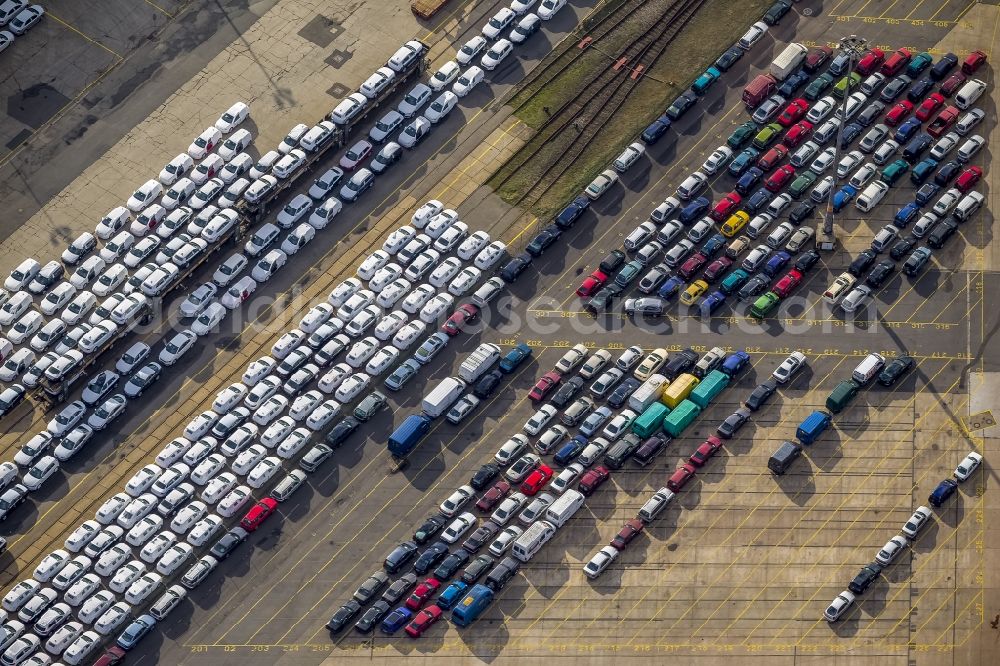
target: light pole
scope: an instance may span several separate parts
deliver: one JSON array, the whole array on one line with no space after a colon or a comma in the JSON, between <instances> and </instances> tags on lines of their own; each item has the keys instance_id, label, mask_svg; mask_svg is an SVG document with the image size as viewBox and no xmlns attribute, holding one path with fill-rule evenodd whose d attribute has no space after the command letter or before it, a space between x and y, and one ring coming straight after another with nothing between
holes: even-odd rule
<instances>
[{"instance_id":1,"label":"light pole","mask_svg":"<svg viewBox=\"0 0 1000 666\"><path fill-rule=\"evenodd\" d=\"M841 121L838 127L835 141L834 172L833 176L834 181L827 198L827 203L822 226L817 235L817 246L820 250L833 251L836 245L836 237L834 231L834 214L832 202L833 195L837 191L838 179L836 167L840 159L842 134L847 121L846 114L848 100L852 91L851 80L855 64L867 49L868 43L866 39L853 35L840 39L838 47L842 54L848 56L847 85L844 92L843 103L841 109Z\"/></svg>"}]
</instances>

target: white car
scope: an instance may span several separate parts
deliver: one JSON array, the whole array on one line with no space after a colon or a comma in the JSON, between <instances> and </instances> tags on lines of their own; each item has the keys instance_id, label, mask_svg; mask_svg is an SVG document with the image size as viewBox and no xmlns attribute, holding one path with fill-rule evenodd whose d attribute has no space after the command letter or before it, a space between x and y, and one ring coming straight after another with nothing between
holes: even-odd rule
<instances>
[{"instance_id":1,"label":"white car","mask_svg":"<svg viewBox=\"0 0 1000 666\"><path fill-rule=\"evenodd\" d=\"M214 505L232 490L238 484L238 480L234 473L224 472L211 479L206 485L200 495L201 499L209 506ZM246 451L240 453L236 460L238 462L245 459L245 455L250 449L254 449L253 456L260 450L260 457L266 456L266 450L258 445L253 445Z\"/></svg>"},{"instance_id":2,"label":"white car","mask_svg":"<svg viewBox=\"0 0 1000 666\"><path fill-rule=\"evenodd\" d=\"M853 313L863 306L873 298L873 290L867 285L858 285L849 293L848 293L840 303L840 307L847 313Z\"/></svg>"},{"instance_id":3,"label":"white car","mask_svg":"<svg viewBox=\"0 0 1000 666\"><path fill-rule=\"evenodd\" d=\"M379 343L377 339L369 336L362 339L355 343L350 349L345 359L346 363L353 368L358 368L363 366L379 350Z\"/></svg>"},{"instance_id":4,"label":"white car","mask_svg":"<svg viewBox=\"0 0 1000 666\"><path fill-rule=\"evenodd\" d=\"M402 350L411 347L426 331L428 325L421 321L412 321L404 326L393 336L392 345Z\"/></svg>"},{"instance_id":5,"label":"white car","mask_svg":"<svg viewBox=\"0 0 1000 666\"><path fill-rule=\"evenodd\" d=\"M314 408L308 416L306 420L306 426L314 431L319 431L323 429L333 421L341 413L342 407L336 400L326 400Z\"/></svg>"},{"instance_id":6,"label":"white car","mask_svg":"<svg viewBox=\"0 0 1000 666\"><path fill-rule=\"evenodd\" d=\"M473 262L474 266L482 270L489 270L495 266L503 257L506 251L506 245L500 241L493 241L477 254Z\"/></svg>"},{"instance_id":7,"label":"white car","mask_svg":"<svg viewBox=\"0 0 1000 666\"><path fill-rule=\"evenodd\" d=\"M221 142L222 135L222 131L213 126L204 130L190 145L187 151L190 156L197 160L204 158L209 153Z\"/></svg>"},{"instance_id":8,"label":"white car","mask_svg":"<svg viewBox=\"0 0 1000 666\"><path fill-rule=\"evenodd\" d=\"M824 612L824 618L829 622L834 622L840 619L853 603L855 599L855 595L848 590L844 590L835 598Z\"/></svg>"},{"instance_id":9,"label":"white car","mask_svg":"<svg viewBox=\"0 0 1000 666\"><path fill-rule=\"evenodd\" d=\"M140 551L139 558L150 564L155 563L170 548L177 542L177 536L172 532L168 530L164 530L147 541Z\"/></svg>"},{"instance_id":10,"label":"white car","mask_svg":"<svg viewBox=\"0 0 1000 666\"><path fill-rule=\"evenodd\" d=\"M557 494L561 494L575 482L578 477L583 473L585 469L583 465L579 463L572 463L562 470L549 484L548 489Z\"/></svg>"},{"instance_id":11,"label":"white car","mask_svg":"<svg viewBox=\"0 0 1000 666\"><path fill-rule=\"evenodd\" d=\"M492 46L487 51L482 57L480 61L480 65L483 69L491 71L495 69L512 53L514 46L510 40L505 38L501 38Z\"/></svg>"},{"instance_id":12,"label":"white car","mask_svg":"<svg viewBox=\"0 0 1000 666\"><path fill-rule=\"evenodd\" d=\"M156 198L160 197L163 192L163 186L159 181L150 179L138 188L129 198L126 204L127 208L133 212L137 212L154 202Z\"/></svg>"},{"instance_id":13,"label":"white car","mask_svg":"<svg viewBox=\"0 0 1000 666\"><path fill-rule=\"evenodd\" d=\"M212 178L224 168L226 162L218 155L212 154L205 157L194 169L190 174L190 178L196 185L200 186L204 184Z\"/></svg>"},{"instance_id":14,"label":"white car","mask_svg":"<svg viewBox=\"0 0 1000 666\"><path fill-rule=\"evenodd\" d=\"M77 400L70 403L59 412L47 425L47 432L59 438L69 431L78 424L85 414L87 410L86 404L81 400Z\"/></svg>"},{"instance_id":15,"label":"white car","mask_svg":"<svg viewBox=\"0 0 1000 666\"><path fill-rule=\"evenodd\" d=\"M276 448L275 452L279 458L287 460L293 457L305 447L309 442L311 438L311 434L306 428L297 428L287 435Z\"/></svg>"},{"instance_id":16,"label":"white car","mask_svg":"<svg viewBox=\"0 0 1000 666\"><path fill-rule=\"evenodd\" d=\"M101 579L96 573L88 573L83 576L66 591L63 596L63 600L72 607L76 607L80 605L99 589L101 588Z\"/></svg>"},{"instance_id":17,"label":"white car","mask_svg":"<svg viewBox=\"0 0 1000 666\"><path fill-rule=\"evenodd\" d=\"M258 262L251 273L251 277L259 283L267 282L274 274L284 266L287 261L287 255L280 250L271 250L261 259Z\"/></svg>"},{"instance_id":18,"label":"white car","mask_svg":"<svg viewBox=\"0 0 1000 666\"><path fill-rule=\"evenodd\" d=\"M130 480L126 483L125 489L128 494L133 497L137 497L141 495L151 488L158 478L163 474L163 470L159 465L153 464L147 464L132 476Z\"/></svg>"},{"instance_id":19,"label":"white car","mask_svg":"<svg viewBox=\"0 0 1000 666\"><path fill-rule=\"evenodd\" d=\"M452 83L460 75L460 64L454 61L447 61L430 77L429 84L432 90L437 92L442 90Z\"/></svg>"},{"instance_id":20,"label":"white car","mask_svg":"<svg viewBox=\"0 0 1000 666\"><path fill-rule=\"evenodd\" d=\"M115 519L118 525L126 529L130 529L142 519L154 510L158 502L156 497L150 493L146 493L128 503L120 512ZM97 519L100 520L99 514Z\"/></svg>"},{"instance_id":21,"label":"white car","mask_svg":"<svg viewBox=\"0 0 1000 666\"><path fill-rule=\"evenodd\" d=\"M152 514L145 517L129 530L125 538L126 542L131 545L138 547L143 545L157 533L163 527L163 518L157 514Z\"/></svg>"},{"instance_id":22,"label":"white car","mask_svg":"<svg viewBox=\"0 0 1000 666\"><path fill-rule=\"evenodd\" d=\"M962 461L955 470L953 474L960 483L966 481L982 463L983 459L982 455L976 452L970 452Z\"/></svg>"},{"instance_id":23,"label":"white car","mask_svg":"<svg viewBox=\"0 0 1000 666\"><path fill-rule=\"evenodd\" d=\"M453 307L455 299L451 294L445 293L438 293L424 305L419 314L420 320L428 324L433 324L445 316Z\"/></svg>"},{"instance_id":24,"label":"white car","mask_svg":"<svg viewBox=\"0 0 1000 666\"><path fill-rule=\"evenodd\" d=\"M149 599L149 597L162 587L162 576L156 573L148 572L132 583L126 591L124 595L125 601L134 605L139 605Z\"/></svg>"},{"instance_id":25,"label":"white car","mask_svg":"<svg viewBox=\"0 0 1000 666\"><path fill-rule=\"evenodd\" d=\"M215 331L228 313L228 309L219 302L213 302L192 322L190 330L196 335L200 337L207 335Z\"/></svg>"},{"instance_id":26,"label":"white car","mask_svg":"<svg viewBox=\"0 0 1000 666\"><path fill-rule=\"evenodd\" d=\"M387 286L394 281L402 276L403 272L403 268L394 262L390 262L378 270L369 281L369 286L372 291L379 293Z\"/></svg>"},{"instance_id":27,"label":"white car","mask_svg":"<svg viewBox=\"0 0 1000 666\"><path fill-rule=\"evenodd\" d=\"M66 648L78 638L83 633L84 628L81 623L74 621L70 621L65 623L52 633L51 637L45 642L45 650L49 653L57 656L62 654ZM34 662L25 662L26 666L41 666L43 663L47 664L52 662L42 662L42 656L37 656ZM47 655L43 655L45 659L48 659Z\"/></svg>"},{"instance_id":28,"label":"white car","mask_svg":"<svg viewBox=\"0 0 1000 666\"><path fill-rule=\"evenodd\" d=\"M501 8L483 27L482 32L483 36L490 40L496 40L503 31L510 27L517 15L514 10L508 7Z\"/></svg>"},{"instance_id":29,"label":"white car","mask_svg":"<svg viewBox=\"0 0 1000 666\"><path fill-rule=\"evenodd\" d=\"M246 478L246 483L250 488L257 489L261 487L277 474L281 469L280 459L272 456L263 459L249 472Z\"/></svg>"},{"instance_id":30,"label":"white car","mask_svg":"<svg viewBox=\"0 0 1000 666\"><path fill-rule=\"evenodd\" d=\"M583 567L584 574L591 579L595 579L601 575L618 557L620 551L612 546L605 546L598 551Z\"/></svg>"},{"instance_id":31,"label":"white car","mask_svg":"<svg viewBox=\"0 0 1000 666\"><path fill-rule=\"evenodd\" d=\"M106 500L96 512L95 518L99 524L106 525L114 522L127 506L132 502L132 498L124 492L120 492Z\"/></svg>"},{"instance_id":32,"label":"white car","mask_svg":"<svg viewBox=\"0 0 1000 666\"><path fill-rule=\"evenodd\" d=\"M536 13L544 21L550 20L552 18L567 4L567 0L542 0L542 1Z\"/></svg>"},{"instance_id":33,"label":"white car","mask_svg":"<svg viewBox=\"0 0 1000 666\"><path fill-rule=\"evenodd\" d=\"M504 529L489 546L489 552L497 557L502 557L506 551L523 532L522 528L515 526L507 526Z\"/></svg>"},{"instance_id":34,"label":"white car","mask_svg":"<svg viewBox=\"0 0 1000 666\"><path fill-rule=\"evenodd\" d=\"M464 512L456 517L442 532L439 537L443 541L447 543L452 544L456 542L478 523L477 519L475 515L468 512Z\"/></svg>"},{"instance_id":35,"label":"white car","mask_svg":"<svg viewBox=\"0 0 1000 666\"><path fill-rule=\"evenodd\" d=\"M931 510L925 506L920 506L914 512L910 518L901 529L902 534L912 540L916 538L917 535L924 526L930 519L932 514Z\"/></svg>"},{"instance_id":36,"label":"white car","mask_svg":"<svg viewBox=\"0 0 1000 666\"><path fill-rule=\"evenodd\" d=\"M194 161L192 157L186 153L182 153L173 158L160 172L158 176L160 183L165 186L170 186L192 169L194 165Z\"/></svg>"},{"instance_id":37,"label":"white car","mask_svg":"<svg viewBox=\"0 0 1000 666\"><path fill-rule=\"evenodd\" d=\"M159 362L164 365L170 366L176 364L193 345L198 336L189 330L185 329L176 334L165 344L158 357Z\"/></svg>"},{"instance_id":38,"label":"white car","mask_svg":"<svg viewBox=\"0 0 1000 666\"><path fill-rule=\"evenodd\" d=\"M262 460L267 456L267 449L264 444L254 444L239 454L232 463L232 472L243 477L247 474ZM235 487L235 483L227 488L217 487L209 494L207 487L205 494L209 499L216 501ZM282 433L290 432L294 425L294 421L289 421L287 429L281 427ZM274 424L267 430L269 431L280 424ZM285 435L281 434L274 439L279 440ZM226 482L226 486L231 485ZM279 427L285 424L281 423ZM274 442L271 442L272 447Z\"/></svg>"},{"instance_id":39,"label":"white car","mask_svg":"<svg viewBox=\"0 0 1000 666\"><path fill-rule=\"evenodd\" d=\"M537 436L541 431L558 413L556 408L551 405L546 404L541 407L523 426L524 431L531 436Z\"/></svg>"},{"instance_id":40,"label":"white car","mask_svg":"<svg viewBox=\"0 0 1000 666\"><path fill-rule=\"evenodd\" d=\"M200 501L196 500L191 502L180 510L173 519L170 524L170 529L177 534L184 534L208 513L207 505Z\"/></svg>"},{"instance_id":41,"label":"white car","mask_svg":"<svg viewBox=\"0 0 1000 666\"><path fill-rule=\"evenodd\" d=\"M252 388L260 381L274 370L277 364L276 360L268 356L264 356L251 362L244 373L241 378L242 383Z\"/></svg>"},{"instance_id":42,"label":"white car","mask_svg":"<svg viewBox=\"0 0 1000 666\"><path fill-rule=\"evenodd\" d=\"M731 149L727 146L720 146L706 159L701 168L701 171L709 175L713 175L723 169L730 160L733 154Z\"/></svg>"},{"instance_id":43,"label":"white car","mask_svg":"<svg viewBox=\"0 0 1000 666\"><path fill-rule=\"evenodd\" d=\"M295 254L302 248L314 239L316 232L315 228L311 225L307 223L302 223L290 232L280 247L281 251L290 256Z\"/></svg>"},{"instance_id":44,"label":"white car","mask_svg":"<svg viewBox=\"0 0 1000 666\"><path fill-rule=\"evenodd\" d=\"M242 485L235 488L223 498L219 502L215 510L220 517L227 518L233 516L245 506L248 501L252 499L251 492L251 488Z\"/></svg>"},{"instance_id":45,"label":"white car","mask_svg":"<svg viewBox=\"0 0 1000 666\"><path fill-rule=\"evenodd\" d=\"M156 570L162 574L167 576L171 575L190 562L194 555L194 548L189 544L181 542L175 544L156 562Z\"/></svg>"},{"instance_id":46,"label":"white car","mask_svg":"<svg viewBox=\"0 0 1000 666\"><path fill-rule=\"evenodd\" d=\"M215 453L211 453L195 467L190 476L190 481L199 486L204 485L214 476L222 470L227 461L221 454Z\"/></svg>"},{"instance_id":47,"label":"white car","mask_svg":"<svg viewBox=\"0 0 1000 666\"><path fill-rule=\"evenodd\" d=\"M806 115L806 119L814 125L823 121L837 107L837 113L836 117L840 118L840 110L835 100L832 96L825 96L812 104Z\"/></svg>"},{"instance_id":48,"label":"white car","mask_svg":"<svg viewBox=\"0 0 1000 666\"><path fill-rule=\"evenodd\" d=\"M482 272L478 269L474 267L466 267L460 271L456 277L448 284L448 292L457 297L462 296L469 292L478 282L482 276Z\"/></svg>"},{"instance_id":49,"label":"white car","mask_svg":"<svg viewBox=\"0 0 1000 666\"><path fill-rule=\"evenodd\" d=\"M411 217L411 223L417 229L422 229L435 217L445 209L443 203L437 200L430 200L422 204Z\"/></svg>"},{"instance_id":50,"label":"white car","mask_svg":"<svg viewBox=\"0 0 1000 666\"><path fill-rule=\"evenodd\" d=\"M524 507L528 500L526 496L520 492L515 492L500 503L497 508L491 515L490 520L498 525L503 526L508 522Z\"/></svg>"},{"instance_id":51,"label":"white car","mask_svg":"<svg viewBox=\"0 0 1000 666\"><path fill-rule=\"evenodd\" d=\"M186 537L189 544L195 547L203 546L216 536L221 530L223 526L223 521L221 517L213 514L209 514L193 526Z\"/></svg>"},{"instance_id":52,"label":"white car","mask_svg":"<svg viewBox=\"0 0 1000 666\"><path fill-rule=\"evenodd\" d=\"M424 113L424 117L433 124L436 124L445 118L454 108L457 104L458 100L458 96L452 91L444 91L432 102Z\"/></svg>"},{"instance_id":53,"label":"white car","mask_svg":"<svg viewBox=\"0 0 1000 666\"><path fill-rule=\"evenodd\" d=\"M394 307L409 293L412 288L412 283L408 280L404 278L398 278L381 289L376 299L376 303L380 308L390 309ZM383 319L378 324L382 324Z\"/></svg>"},{"instance_id":54,"label":"white car","mask_svg":"<svg viewBox=\"0 0 1000 666\"><path fill-rule=\"evenodd\" d=\"M122 593L146 571L146 564L138 560L131 560L118 568L108 585L109 590L118 593Z\"/></svg>"},{"instance_id":55,"label":"white car","mask_svg":"<svg viewBox=\"0 0 1000 666\"><path fill-rule=\"evenodd\" d=\"M91 624L107 610L114 603L116 598L114 594L107 590L99 590L87 599L82 605L78 613L78 619L85 624Z\"/></svg>"},{"instance_id":56,"label":"white car","mask_svg":"<svg viewBox=\"0 0 1000 666\"><path fill-rule=\"evenodd\" d=\"M313 389L299 396L293 401L289 411L289 416L296 421L300 421L307 417L325 398L320 391Z\"/></svg>"},{"instance_id":57,"label":"white car","mask_svg":"<svg viewBox=\"0 0 1000 666\"><path fill-rule=\"evenodd\" d=\"M3 609L10 612L15 612L21 608L37 591L41 589L42 584L32 579L27 579L21 581L10 590L4 597L2 603Z\"/></svg>"},{"instance_id":58,"label":"white car","mask_svg":"<svg viewBox=\"0 0 1000 666\"><path fill-rule=\"evenodd\" d=\"M69 563L71 558L69 552L60 548L46 555L35 569L33 574L33 578L40 583L45 583L51 581L60 571L64 567Z\"/></svg>"},{"instance_id":59,"label":"white car","mask_svg":"<svg viewBox=\"0 0 1000 666\"><path fill-rule=\"evenodd\" d=\"M470 485L462 485L445 500L439 507L442 514L448 517L453 517L474 497L475 491Z\"/></svg>"},{"instance_id":60,"label":"white car","mask_svg":"<svg viewBox=\"0 0 1000 666\"><path fill-rule=\"evenodd\" d=\"M473 65L467 68L455 82L452 87L452 92L456 97L461 98L466 96L475 88L484 81L485 75L481 67Z\"/></svg>"},{"instance_id":61,"label":"white car","mask_svg":"<svg viewBox=\"0 0 1000 666\"><path fill-rule=\"evenodd\" d=\"M272 347L271 351L273 356L280 361L285 359L292 351L304 343L308 336L302 331L298 329L292 329L281 336Z\"/></svg>"},{"instance_id":62,"label":"white car","mask_svg":"<svg viewBox=\"0 0 1000 666\"><path fill-rule=\"evenodd\" d=\"M807 362L806 356L802 352L796 351L790 354L772 373L772 378L780 384L786 384L793 378L796 373L806 366Z\"/></svg>"}]
</instances>

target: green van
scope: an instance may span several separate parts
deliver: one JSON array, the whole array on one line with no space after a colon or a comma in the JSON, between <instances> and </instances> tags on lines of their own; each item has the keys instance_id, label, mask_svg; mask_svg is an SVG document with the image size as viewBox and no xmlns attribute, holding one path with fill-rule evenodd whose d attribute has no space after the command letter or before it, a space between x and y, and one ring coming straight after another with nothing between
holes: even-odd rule
<instances>
[{"instance_id":1,"label":"green van","mask_svg":"<svg viewBox=\"0 0 1000 666\"><path fill-rule=\"evenodd\" d=\"M838 384L828 397L826 401L826 406L829 411L835 414L840 413L858 394L861 387L853 379L843 381Z\"/></svg>"},{"instance_id":2,"label":"green van","mask_svg":"<svg viewBox=\"0 0 1000 666\"><path fill-rule=\"evenodd\" d=\"M750 316L758 319L762 319L772 312L777 306L780 301L780 297L772 291L770 291L758 297L752 305L749 311Z\"/></svg>"}]
</instances>

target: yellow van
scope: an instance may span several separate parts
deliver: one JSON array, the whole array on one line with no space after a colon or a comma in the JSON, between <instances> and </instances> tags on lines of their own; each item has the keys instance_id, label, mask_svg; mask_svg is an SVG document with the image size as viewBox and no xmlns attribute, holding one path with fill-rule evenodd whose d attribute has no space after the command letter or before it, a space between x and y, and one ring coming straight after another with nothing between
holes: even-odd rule
<instances>
[{"instance_id":1,"label":"yellow van","mask_svg":"<svg viewBox=\"0 0 1000 666\"><path fill-rule=\"evenodd\" d=\"M688 373L680 375L672 382L668 385L661 396L661 401L671 409L676 408L679 403L688 398L693 389L698 385L699 379Z\"/></svg>"}]
</instances>

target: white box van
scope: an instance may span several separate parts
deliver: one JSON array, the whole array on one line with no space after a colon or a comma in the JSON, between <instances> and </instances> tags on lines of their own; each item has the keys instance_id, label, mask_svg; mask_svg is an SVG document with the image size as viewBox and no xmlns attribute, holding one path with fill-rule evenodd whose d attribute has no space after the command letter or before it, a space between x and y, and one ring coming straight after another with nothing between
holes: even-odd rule
<instances>
[{"instance_id":1,"label":"white box van","mask_svg":"<svg viewBox=\"0 0 1000 666\"><path fill-rule=\"evenodd\" d=\"M545 520L558 528L563 526L576 512L584 503L585 498L581 493L573 489L568 489L551 505L547 508Z\"/></svg>"},{"instance_id":2,"label":"white box van","mask_svg":"<svg viewBox=\"0 0 1000 666\"><path fill-rule=\"evenodd\" d=\"M973 79L962 86L955 96L955 103L958 108L964 110L968 109L981 95L986 89L986 83L978 79Z\"/></svg>"},{"instance_id":3,"label":"white box van","mask_svg":"<svg viewBox=\"0 0 1000 666\"><path fill-rule=\"evenodd\" d=\"M881 181L872 181L858 197L855 204L857 208L863 212L870 212L882 199L889 190L889 186L885 183Z\"/></svg>"},{"instance_id":4,"label":"white box van","mask_svg":"<svg viewBox=\"0 0 1000 666\"><path fill-rule=\"evenodd\" d=\"M870 353L854 370L851 377L858 383L863 385L868 383L885 365L885 357L877 353Z\"/></svg>"},{"instance_id":5,"label":"white box van","mask_svg":"<svg viewBox=\"0 0 1000 666\"><path fill-rule=\"evenodd\" d=\"M664 388L669 382L665 376L661 374L653 374L629 396L628 403L629 408L640 414L654 402L658 400L662 394Z\"/></svg>"},{"instance_id":6,"label":"white box van","mask_svg":"<svg viewBox=\"0 0 1000 666\"><path fill-rule=\"evenodd\" d=\"M952 212L952 215L960 222L965 222L973 216L980 208L984 202L984 195L976 190L965 195Z\"/></svg>"},{"instance_id":7,"label":"white box van","mask_svg":"<svg viewBox=\"0 0 1000 666\"><path fill-rule=\"evenodd\" d=\"M501 354L501 349L497 345L490 343L483 343L469 355L461 365L458 374L462 379L471 384L477 380L496 363L500 360Z\"/></svg>"},{"instance_id":8,"label":"white box van","mask_svg":"<svg viewBox=\"0 0 1000 666\"><path fill-rule=\"evenodd\" d=\"M444 414L466 389L467 384L459 378L447 377L437 384L424 398L422 404L422 410L429 418L436 418Z\"/></svg>"},{"instance_id":9,"label":"white box van","mask_svg":"<svg viewBox=\"0 0 1000 666\"><path fill-rule=\"evenodd\" d=\"M528 562L556 532L556 527L543 519L534 523L519 537L514 541L511 552L514 557L523 562Z\"/></svg>"}]
</instances>

